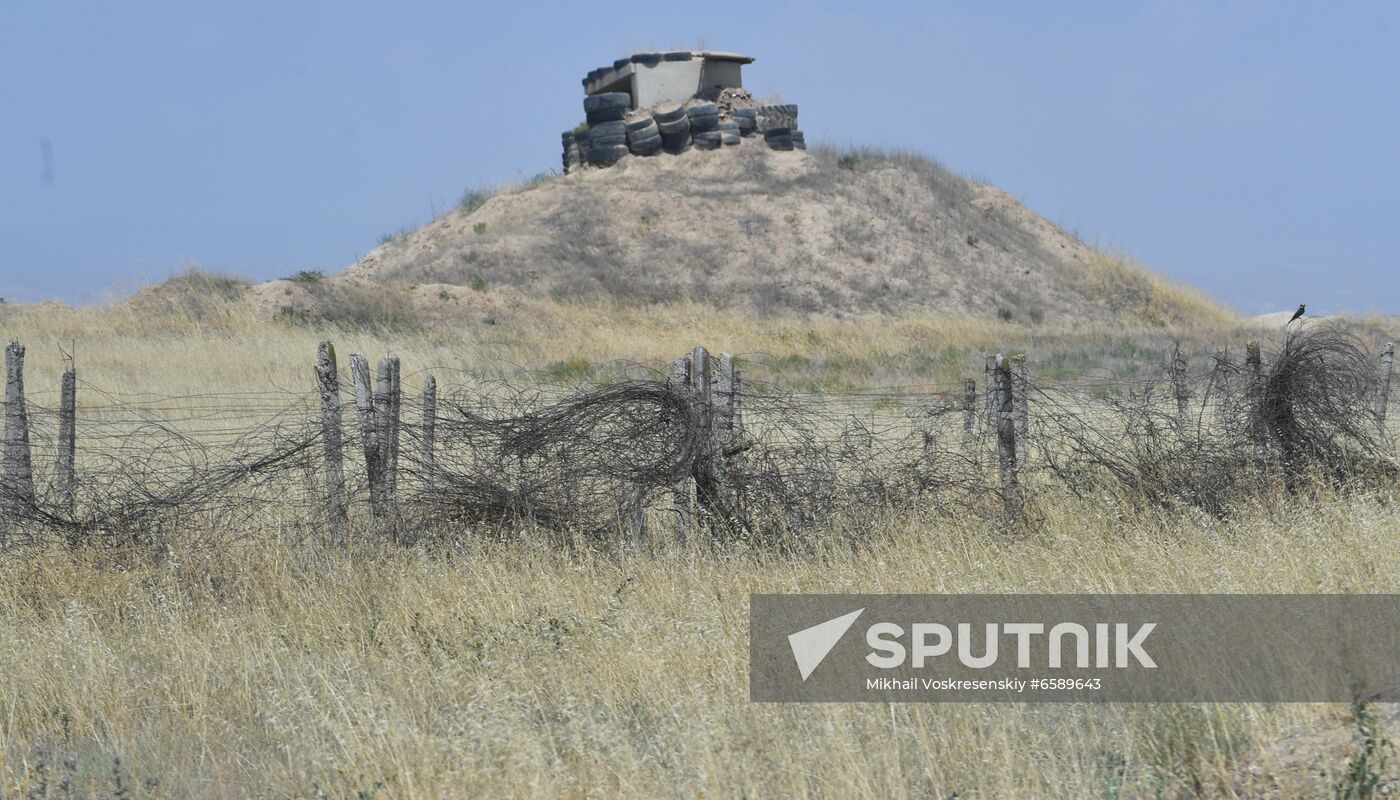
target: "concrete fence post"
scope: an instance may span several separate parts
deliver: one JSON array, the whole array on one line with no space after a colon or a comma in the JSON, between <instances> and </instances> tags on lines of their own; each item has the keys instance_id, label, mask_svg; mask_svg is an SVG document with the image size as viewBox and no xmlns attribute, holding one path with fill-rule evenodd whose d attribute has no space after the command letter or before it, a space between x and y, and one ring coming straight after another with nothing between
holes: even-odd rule
<instances>
[{"instance_id":1,"label":"concrete fence post","mask_svg":"<svg viewBox=\"0 0 1400 800\"><path fill-rule=\"evenodd\" d=\"M320 403L326 515L333 545L346 544L348 532L348 502L344 478L342 414L337 358L333 344L329 341L322 341L319 346L314 370Z\"/></svg>"},{"instance_id":2,"label":"concrete fence post","mask_svg":"<svg viewBox=\"0 0 1400 800\"><path fill-rule=\"evenodd\" d=\"M1375 400L1375 413L1379 422L1383 425L1386 419L1388 402L1388 397L1394 358L1394 344L1389 342L1381 353L1379 367L1377 392Z\"/></svg>"},{"instance_id":3,"label":"concrete fence post","mask_svg":"<svg viewBox=\"0 0 1400 800\"><path fill-rule=\"evenodd\" d=\"M35 502L27 411L23 379L25 346L14 341L5 348L5 416L3 439L3 467L0 471L0 499L14 506L14 512Z\"/></svg>"},{"instance_id":4,"label":"concrete fence post","mask_svg":"<svg viewBox=\"0 0 1400 800\"><path fill-rule=\"evenodd\" d=\"M672 510L675 516L675 531L677 543L683 547L686 543L691 529L694 515L695 495L695 480L690 474L679 478L673 486L672 493ZM672 391L685 397L689 400L691 396L691 356L676 359L672 363L666 384ZM696 454L692 453L689 457L694 458Z\"/></svg>"},{"instance_id":5,"label":"concrete fence post","mask_svg":"<svg viewBox=\"0 0 1400 800\"><path fill-rule=\"evenodd\" d=\"M71 517L75 513L76 505L76 371L71 367L62 374L60 389L59 420L57 450L55 461L55 487L60 508Z\"/></svg>"},{"instance_id":6,"label":"concrete fence post","mask_svg":"<svg viewBox=\"0 0 1400 800\"><path fill-rule=\"evenodd\" d=\"M1021 503L1016 447L1014 411L1014 395L1009 361L999 354L993 357L992 390L995 401L996 424L994 428L998 449L998 461L1004 510L1008 517L1016 517L1020 515Z\"/></svg>"}]
</instances>

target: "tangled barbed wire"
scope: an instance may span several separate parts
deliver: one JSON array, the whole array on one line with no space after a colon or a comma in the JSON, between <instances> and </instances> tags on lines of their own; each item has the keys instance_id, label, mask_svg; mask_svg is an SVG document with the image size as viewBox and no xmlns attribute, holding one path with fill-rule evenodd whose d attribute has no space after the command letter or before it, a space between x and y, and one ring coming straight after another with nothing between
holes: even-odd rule
<instances>
[{"instance_id":1,"label":"tangled barbed wire","mask_svg":"<svg viewBox=\"0 0 1400 800\"><path fill-rule=\"evenodd\" d=\"M747 384L739 427L724 441L715 439L713 407L658 375L569 391L481 383L453 388L431 406L404 396L394 428L393 508L388 520L371 513L361 431L348 430L342 441L346 464L348 515L357 533L406 541L456 532L508 537L529 529L602 540L645 532L653 540L688 531L711 539L790 544L818 528L866 536L892 511L914 507L934 513L1004 513L994 420L962 387L866 392L836 399ZM1276 489L1295 494L1315 481L1346 489L1394 480L1398 470L1391 441L1373 408L1377 370L1354 338L1316 327L1287 336L1266 361L1217 353L1210 369L1189 377L1171 371L1120 383L1028 381L1017 390L1029 413L1016 443L1020 489L1041 496L1062 492L1165 507L1186 505L1224 516L1239 501ZM85 402L78 416L76 486L63 487L54 468L60 436L58 410L37 404L28 408L33 488L0 480L0 541L11 546L58 536L73 544L162 544L177 536L307 541L328 538L323 431L315 393L166 398L119 396L83 384Z\"/></svg>"}]
</instances>

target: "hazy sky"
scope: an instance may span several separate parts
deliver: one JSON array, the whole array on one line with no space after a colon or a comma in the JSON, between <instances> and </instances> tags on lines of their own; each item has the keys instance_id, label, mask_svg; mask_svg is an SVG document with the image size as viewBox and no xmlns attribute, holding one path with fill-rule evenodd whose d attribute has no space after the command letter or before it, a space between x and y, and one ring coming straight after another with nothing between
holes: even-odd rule
<instances>
[{"instance_id":1,"label":"hazy sky","mask_svg":"<svg viewBox=\"0 0 1400 800\"><path fill-rule=\"evenodd\" d=\"M580 121L582 74L635 48L710 47L757 56L744 72L747 87L799 104L807 141L912 148L1005 189L1089 242L1123 249L1160 271L1204 287L1245 312L1286 308L1306 300L1315 311L1400 311L1395 235L1400 177L1400 5L1389 3L1252 2L802 3L564 3L56 2L0 0L0 297L96 300L196 264L256 278L347 266L385 233L421 223L457 202L465 188L557 168L559 132Z\"/></svg>"}]
</instances>

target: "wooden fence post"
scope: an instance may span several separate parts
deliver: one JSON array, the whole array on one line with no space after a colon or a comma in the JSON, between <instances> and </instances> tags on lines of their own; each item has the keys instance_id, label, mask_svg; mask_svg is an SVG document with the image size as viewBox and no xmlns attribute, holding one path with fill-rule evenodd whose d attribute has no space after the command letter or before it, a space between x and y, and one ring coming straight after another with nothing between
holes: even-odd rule
<instances>
[{"instance_id":1,"label":"wooden fence post","mask_svg":"<svg viewBox=\"0 0 1400 800\"><path fill-rule=\"evenodd\" d=\"M1187 363L1181 352L1178 344L1174 344L1170 370L1177 408L1177 419L1184 430L1189 420L1189 396L1186 378L1187 368Z\"/></svg>"},{"instance_id":2,"label":"wooden fence post","mask_svg":"<svg viewBox=\"0 0 1400 800\"><path fill-rule=\"evenodd\" d=\"M318 349L315 372L321 408L321 425L323 445L323 467L325 487L326 515L333 545L346 544L348 523L348 503L344 479L342 413L336 353L331 341L322 341Z\"/></svg>"},{"instance_id":3,"label":"wooden fence post","mask_svg":"<svg viewBox=\"0 0 1400 800\"><path fill-rule=\"evenodd\" d=\"M3 468L0 472L0 498L16 506L15 513L23 506L33 504L35 500L27 412L23 381L24 345L13 341L6 347L5 414L3 449Z\"/></svg>"},{"instance_id":4,"label":"wooden fence post","mask_svg":"<svg viewBox=\"0 0 1400 800\"><path fill-rule=\"evenodd\" d=\"M399 460L401 445L401 401L402 395L401 386L400 359L396 357L389 357L389 374L390 382L388 416L388 439L386 475L388 494L391 504L397 502L397 483Z\"/></svg>"},{"instance_id":5,"label":"wooden fence post","mask_svg":"<svg viewBox=\"0 0 1400 800\"><path fill-rule=\"evenodd\" d=\"M373 414L375 421L379 466L381 481L382 512L386 516L392 511L396 498L396 482L398 446L398 397L397 384L398 358L389 357L379 360L376 378L376 386L373 396Z\"/></svg>"},{"instance_id":6,"label":"wooden fence post","mask_svg":"<svg viewBox=\"0 0 1400 800\"><path fill-rule=\"evenodd\" d=\"M1390 343L1383 350L1380 359L1377 394L1375 400L1375 413L1379 422L1383 425L1386 419L1388 402L1388 395L1393 365L1394 351L1394 344Z\"/></svg>"},{"instance_id":7,"label":"wooden fence post","mask_svg":"<svg viewBox=\"0 0 1400 800\"><path fill-rule=\"evenodd\" d=\"M425 379L423 391L422 435L420 466L422 474L422 483L426 486L432 486L435 464L435 429L437 402L437 387L434 375L428 374Z\"/></svg>"},{"instance_id":8,"label":"wooden fence post","mask_svg":"<svg viewBox=\"0 0 1400 800\"><path fill-rule=\"evenodd\" d=\"M723 507L719 494L719 480L715 460L715 441L717 423L715 389L710 353L703 347L695 347L691 357L690 384L693 398L701 410L702 420L698 439L701 443L696 459L694 472L696 487L697 509L704 511L711 520L723 514Z\"/></svg>"},{"instance_id":9,"label":"wooden fence post","mask_svg":"<svg viewBox=\"0 0 1400 800\"><path fill-rule=\"evenodd\" d=\"M57 451L55 462L55 486L58 496L58 503L64 512L72 517L76 507L76 371L71 367L64 372L61 381Z\"/></svg>"},{"instance_id":10,"label":"wooden fence post","mask_svg":"<svg viewBox=\"0 0 1400 800\"><path fill-rule=\"evenodd\" d=\"M367 476L372 514L377 520L387 517L383 483L383 460L381 452L378 415L375 406L375 394L372 387L370 369L367 359L362 353L351 354L350 361Z\"/></svg>"},{"instance_id":11,"label":"wooden fence post","mask_svg":"<svg viewBox=\"0 0 1400 800\"><path fill-rule=\"evenodd\" d=\"M1019 469L1027 463L1030 451L1029 444L1029 390L1030 380L1026 356L1022 353L1011 358L1011 375L1013 394L1013 407L1015 427L1015 443Z\"/></svg>"},{"instance_id":12,"label":"wooden fence post","mask_svg":"<svg viewBox=\"0 0 1400 800\"><path fill-rule=\"evenodd\" d=\"M995 402L996 423L995 427L1003 504L1006 515L1012 518L1020 515L1021 503L1016 448L1013 389L1009 362L999 354L993 357L992 392Z\"/></svg>"},{"instance_id":13,"label":"wooden fence post","mask_svg":"<svg viewBox=\"0 0 1400 800\"><path fill-rule=\"evenodd\" d=\"M1249 434L1258 452L1262 456L1267 440L1267 432L1264 428L1263 416L1260 407L1263 400L1264 388L1260 342L1256 340L1250 340L1246 346L1246 382L1247 400L1246 409L1249 422Z\"/></svg>"},{"instance_id":14,"label":"wooden fence post","mask_svg":"<svg viewBox=\"0 0 1400 800\"><path fill-rule=\"evenodd\" d=\"M694 512L695 481L690 474L677 479L672 491L672 509L675 515L675 530L677 543L683 547L686 543L692 524ZM673 360L667 382L668 388L675 392L691 398L691 358L687 356ZM696 455L691 453L692 460Z\"/></svg>"},{"instance_id":15,"label":"wooden fence post","mask_svg":"<svg viewBox=\"0 0 1400 800\"><path fill-rule=\"evenodd\" d=\"M1214 373L1216 384L1216 413L1227 441L1233 442L1235 432L1234 417L1234 411L1232 400L1229 363L1229 355L1228 350L1222 355L1217 357Z\"/></svg>"},{"instance_id":16,"label":"wooden fence post","mask_svg":"<svg viewBox=\"0 0 1400 800\"><path fill-rule=\"evenodd\" d=\"M995 435L997 420L997 401L994 389L996 382L996 368L998 355L986 355L984 370L985 413L987 429Z\"/></svg>"},{"instance_id":17,"label":"wooden fence post","mask_svg":"<svg viewBox=\"0 0 1400 800\"><path fill-rule=\"evenodd\" d=\"M977 429L977 383L974 377L964 379L963 404L964 419L963 424L963 448L975 465L980 463L980 450L978 446Z\"/></svg>"}]
</instances>

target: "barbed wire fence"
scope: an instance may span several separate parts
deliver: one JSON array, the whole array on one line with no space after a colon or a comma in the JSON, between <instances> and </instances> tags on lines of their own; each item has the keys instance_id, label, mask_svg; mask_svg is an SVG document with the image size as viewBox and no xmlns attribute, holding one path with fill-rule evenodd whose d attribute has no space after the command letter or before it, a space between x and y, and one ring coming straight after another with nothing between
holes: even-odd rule
<instances>
[{"instance_id":1,"label":"barbed wire fence","mask_svg":"<svg viewBox=\"0 0 1400 800\"><path fill-rule=\"evenodd\" d=\"M482 382L440 389L433 375L421 375L422 394L404 394L399 359L352 355L342 370L331 342L321 343L306 390L164 396L113 393L81 381L71 368L62 377L54 406L25 397L22 344L7 346L3 462L0 466L0 549L60 538L72 546L165 545L173 537L326 542L337 546L365 538L407 543L456 532L505 537L528 531L611 542L625 550L693 539L797 547L816 528L866 536L894 509L984 514L1017 526L1035 524L1038 503L1057 494L1106 495L1141 506L1188 506L1225 516L1237 502L1274 490L1294 495L1321 484L1346 490L1392 484L1400 472L1386 424L1393 345L1374 358L1346 333L1315 325L1289 333L1268 353L1251 341L1241 359L1224 350L1193 369L1179 349L1155 372L1129 379L1087 376L1065 381L1037 380L1026 356L989 355L982 376L951 385L881 387L842 392L797 392L746 380L732 356L699 349L641 377L572 390L532 383Z\"/></svg>"}]
</instances>

